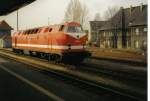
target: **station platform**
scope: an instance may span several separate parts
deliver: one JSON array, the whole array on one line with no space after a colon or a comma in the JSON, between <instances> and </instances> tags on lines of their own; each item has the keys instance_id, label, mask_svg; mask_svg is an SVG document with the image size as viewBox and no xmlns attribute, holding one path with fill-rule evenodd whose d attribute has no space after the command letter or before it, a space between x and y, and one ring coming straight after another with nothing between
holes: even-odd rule
<instances>
[{"instance_id":1,"label":"station platform","mask_svg":"<svg viewBox=\"0 0 150 101\"><path fill-rule=\"evenodd\" d=\"M123 49L101 49L97 47L88 47L88 52L89 50L92 54L92 57L97 58L103 58L108 59L121 60L135 62L147 63L147 54L145 54L145 53L133 50Z\"/></svg>"}]
</instances>

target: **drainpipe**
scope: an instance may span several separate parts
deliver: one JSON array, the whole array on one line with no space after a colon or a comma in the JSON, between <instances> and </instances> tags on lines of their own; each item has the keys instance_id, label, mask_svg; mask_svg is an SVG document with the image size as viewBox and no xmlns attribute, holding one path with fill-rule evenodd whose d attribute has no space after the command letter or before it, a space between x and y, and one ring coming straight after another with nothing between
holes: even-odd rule
<instances>
[{"instance_id":1,"label":"drainpipe","mask_svg":"<svg viewBox=\"0 0 150 101\"><path fill-rule=\"evenodd\" d=\"M125 13L123 7L121 10L121 21L122 25L121 25L122 39L122 48L126 48L126 36L125 23Z\"/></svg>"}]
</instances>

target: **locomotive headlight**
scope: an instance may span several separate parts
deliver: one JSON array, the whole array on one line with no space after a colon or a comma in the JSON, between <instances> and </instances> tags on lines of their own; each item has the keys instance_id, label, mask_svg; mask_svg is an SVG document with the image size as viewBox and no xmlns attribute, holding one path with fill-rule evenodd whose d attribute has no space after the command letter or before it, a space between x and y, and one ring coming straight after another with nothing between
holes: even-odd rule
<instances>
[{"instance_id":1,"label":"locomotive headlight","mask_svg":"<svg viewBox=\"0 0 150 101\"><path fill-rule=\"evenodd\" d=\"M71 44L68 44L68 48L70 51L71 47Z\"/></svg>"}]
</instances>

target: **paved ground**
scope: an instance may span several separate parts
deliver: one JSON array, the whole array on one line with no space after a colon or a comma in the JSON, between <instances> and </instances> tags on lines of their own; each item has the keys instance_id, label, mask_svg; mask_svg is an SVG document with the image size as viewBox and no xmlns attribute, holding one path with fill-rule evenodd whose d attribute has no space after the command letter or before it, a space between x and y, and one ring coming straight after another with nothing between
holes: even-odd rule
<instances>
[{"instance_id":1,"label":"paved ground","mask_svg":"<svg viewBox=\"0 0 150 101\"><path fill-rule=\"evenodd\" d=\"M34 70L27 66L17 62L0 57L0 101L44 101L50 101L57 100L61 101L60 97L61 98L64 99L67 101L101 101L99 100L106 101L106 99L108 99L107 95L103 95L103 93L99 94L96 94L72 85L64 82L53 77L51 77L42 73L39 71Z\"/></svg>"}]
</instances>

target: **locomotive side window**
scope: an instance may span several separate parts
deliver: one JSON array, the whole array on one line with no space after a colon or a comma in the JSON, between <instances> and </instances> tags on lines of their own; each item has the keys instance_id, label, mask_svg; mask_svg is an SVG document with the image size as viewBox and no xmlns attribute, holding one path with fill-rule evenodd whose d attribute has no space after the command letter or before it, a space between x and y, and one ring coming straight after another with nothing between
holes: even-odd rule
<instances>
[{"instance_id":1,"label":"locomotive side window","mask_svg":"<svg viewBox=\"0 0 150 101\"><path fill-rule=\"evenodd\" d=\"M38 31L38 29L36 29L35 32L36 34Z\"/></svg>"},{"instance_id":2,"label":"locomotive side window","mask_svg":"<svg viewBox=\"0 0 150 101\"><path fill-rule=\"evenodd\" d=\"M31 34L34 34L34 30L31 30Z\"/></svg>"},{"instance_id":3,"label":"locomotive side window","mask_svg":"<svg viewBox=\"0 0 150 101\"><path fill-rule=\"evenodd\" d=\"M52 28L49 28L49 32L53 31L52 30Z\"/></svg>"},{"instance_id":4,"label":"locomotive side window","mask_svg":"<svg viewBox=\"0 0 150 101\"><path fill-rule=\"evenodd\" d=\"M67 32L76 33L74 32L78 33L82 33L83 31L82 27L80 26L68 26Z\"/></svg>"},{"instance_id":5,"label":"locomotive side window","mask_svg":"<svg viewBox=\"0 0 150 101\"><path fill-rule=\"evenodd\" d=\"M36 33L36 29L34 29L33 32L34 35Z\"/></svg>"},{"instance_id":6,"label":"locomotive side window","mask_svg":"<svg viewBox=\"0 0 150 101\"><path fill-rule=\"evenodd\" d=\"M26 36L27 32L27 31L25 31L24 33Z\"/></svg>"},{"instance_id":7,"label":"locomotive side window","mask_svg":"<svg viewBox=\"0 0 150 101\"><path fill-rule=\"evenodd\" d=\"M25 31L23 31L23 34L25 34Z\"/></svg>"},{"instance_id":8,"label":"locomotive side window","mask_svg":"<svg viewBox=\"0 0 150 101\"><path fill-rule=\"evenodd\" d=\"M49 28L46 28L44 31L45 33L49 31Z\"/></svg>"},{"instance_id":9,"label":"locomotive side window","mask_svg":"<svg viewBox=\"0 0 150 101\"><path fill-rule=\"evenodd\" d=\"M41 29L39 29L38 32L39 33L43 30Z\"/></svg>"},{"instance_id":10,"label":"locomotive side window","mask_svg":"<svg viewBox=\"0 0 150 101\"><path fill-rule=\"evenodd\" d=\"M20 33L22 32L18 32L18 35L22 34Z\"/></svg>"},{"instance_id":11,"label":"locomotive side window","mask_svg":"<svg viewBox=\"0 0 150 101\"><path fill-rule=\"evenodd\" d=\"M29 29L28 34L31 34L32 31L30 30Z\"/></svg>"}]
</instances>

